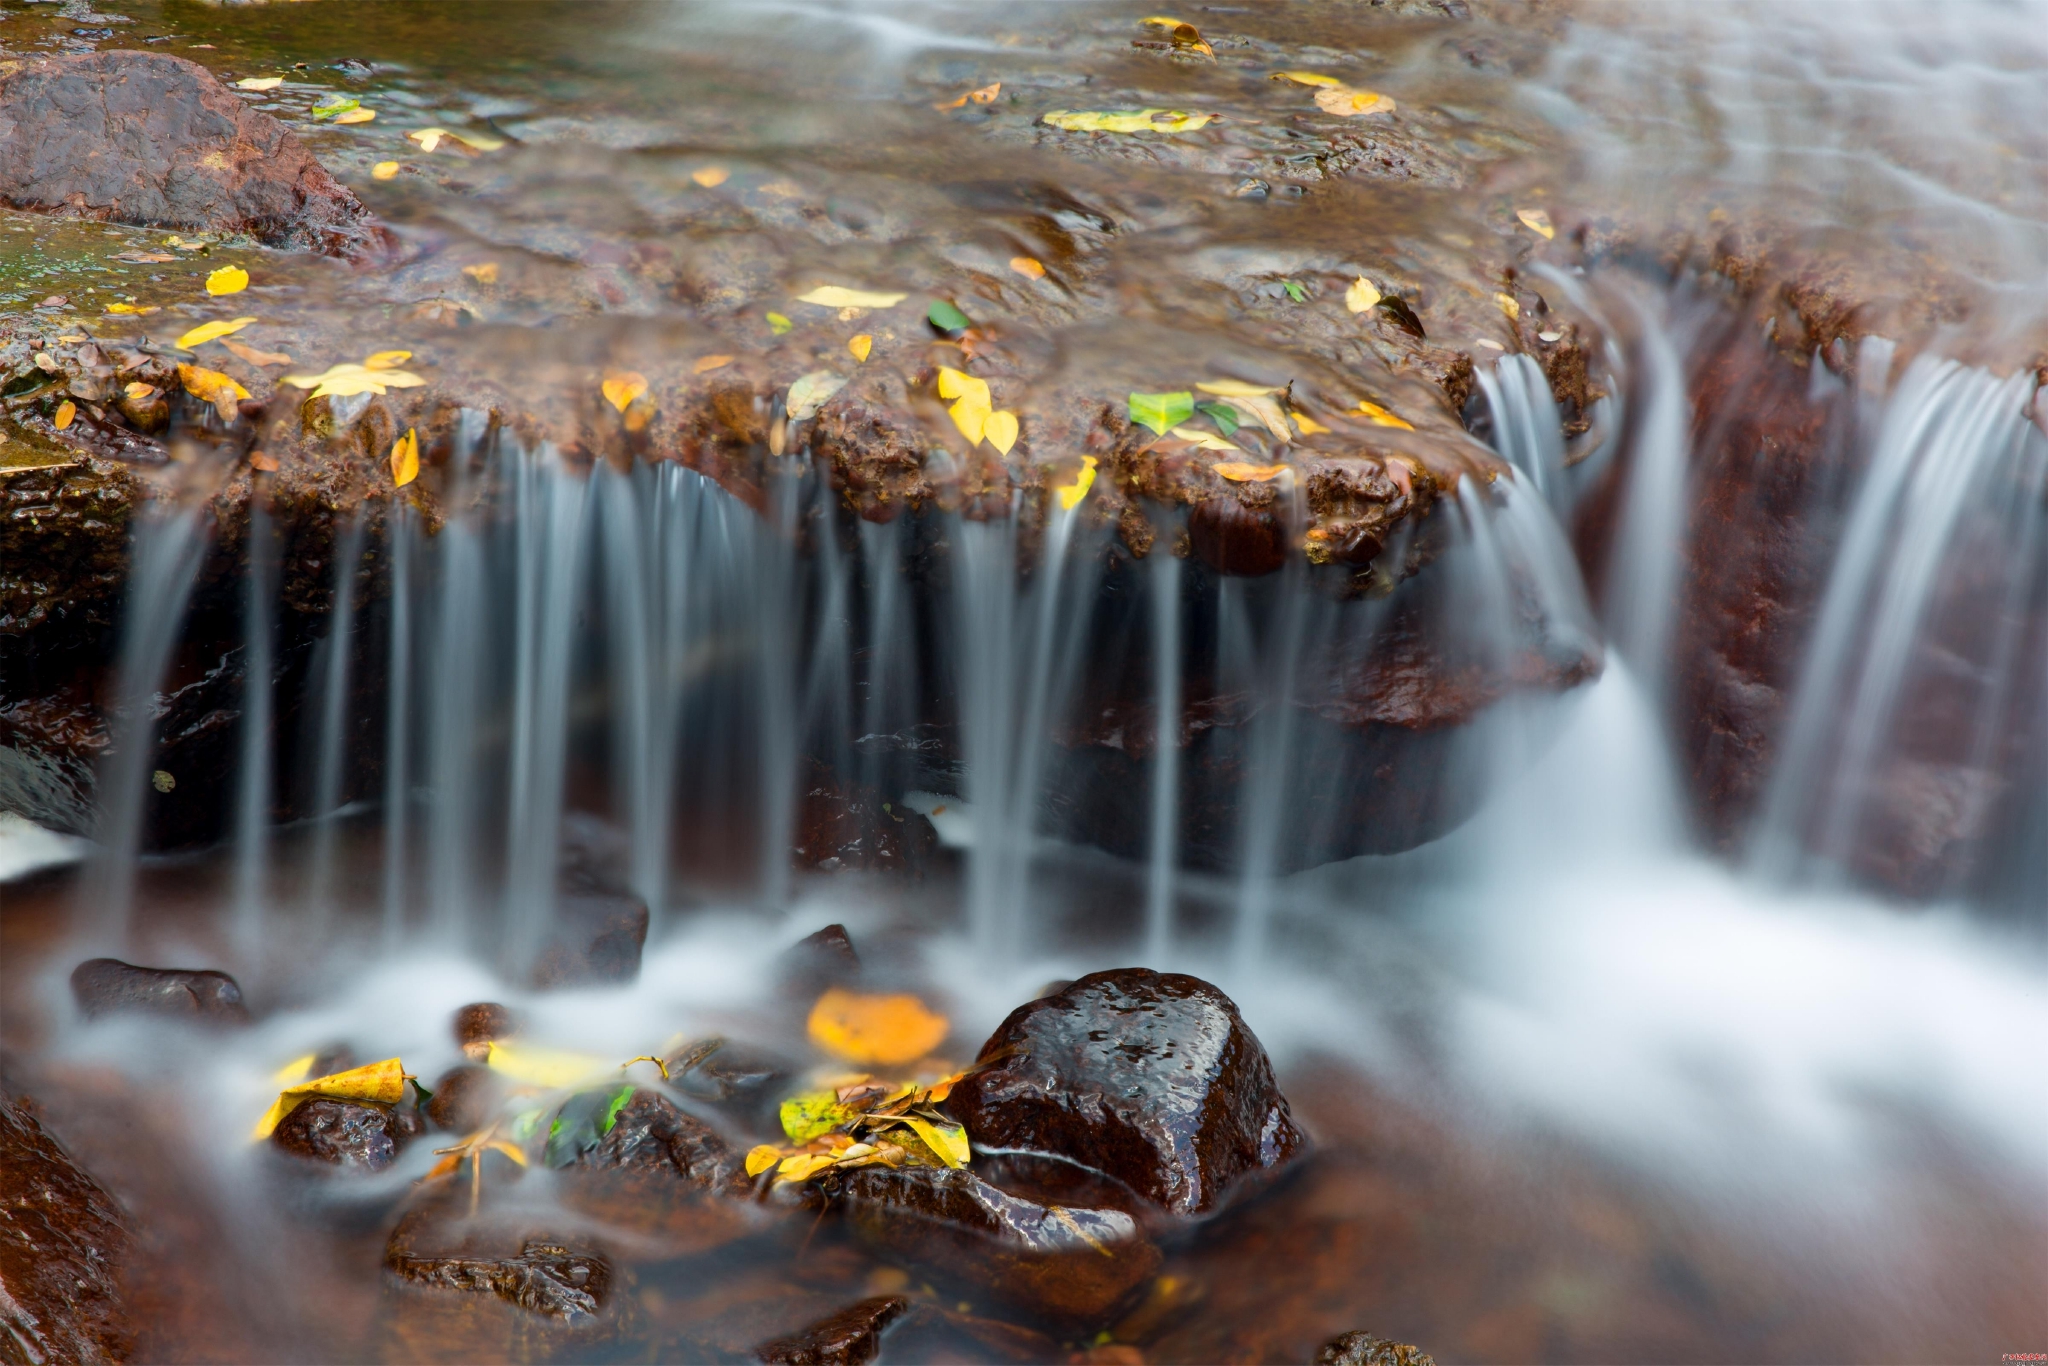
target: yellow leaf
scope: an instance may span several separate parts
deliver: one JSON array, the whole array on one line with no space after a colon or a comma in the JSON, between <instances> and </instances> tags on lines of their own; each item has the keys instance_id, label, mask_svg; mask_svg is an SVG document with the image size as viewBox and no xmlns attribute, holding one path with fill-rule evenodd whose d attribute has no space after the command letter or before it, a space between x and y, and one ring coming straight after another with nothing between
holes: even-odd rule
<instances>
[{"instance_id":1,"label":"yellow leaf","mask_svg":"<svg viewBox=\"0 0 2048 1366\"><path fill-rule=\"evenodd\" d=\"M1505 315L1511 319L1519 319L1520 313L1520 307L1518 301L1511 295L1504 293L1496 293L1493 298Z\"/></svg>"},{"instance_id":2,"label":"yellow leaf","mask_svg":"<svg viewBox=\"0 0 2048 1366\"><path fill-rule=\"evenodd\" d=\"M417 477L420 463L418 443L415 429L409 428L404 436L395 442L390 453L389 461L395 487L405 487Z\"/></svg>"},{"instance_id":3,"label":"yellow leaf","mask_svg":"<svg viewBox=\"0 0 2048 1366\"><path fill-rule=\"evenodd\" d=\"M638 372L615 372L606 376L601 385L602 392L607 401L621 414L636 400L648 391L648 382L646 377Z\"/></svg>"},{"instance_id":4,"label":"yellow leaf","mask_svg":"<svg viewBox=\"0 0 2048 1366\"><path fill-rule=\"evenodd\" d=\"M983 438L1002 454L1007 455L1013 447L1019 435L1019 421L1015 413L998 409L988 414L983 425Z\"/></svg>"},{"instance_id":5,"label":"yellow leaf","mask_svg":"<svg viewBox=\"0 0 2048 1366\"><path fill-rule=\"evenodd\" d=\"M1414 430L1413 425L1377 404L1369 401L1361 401L1358 405L1358 411L1366 416L1377 425L1407 430Z\"/></svg>"},{"instance_id":6,"label":"yellow leaf","mask_svg":"<svg viewBox=\"0 0 2048 1366\"><path fill-rule=\"evenodd\" d=\"M1195 384L1195 388L1208 394L1224 397L1260 397L1277 393L1278 389L1272 386L1260 386L1233 380L1219 380Z\"/></svg>"},{"instance_id":7,"label":"yellow leaf","mask_svg":"<svg viewBox=\"0 0 2048 1366\"><path fill-rule=\"evenodd\" d=\"M837 1157L829 1154L798 1154L781 1160L775 1178L781 1182L802 1182L819 1171L836 1165Z\"/></svg>"},{"instance_id":8,"label":"yellow leaf","mask_svg":"<svg viewBox=\"0 0 2048 1366\"><path fill-rule=\"evenodd\" d=\"M871 353L874 338L869 334L857 334L848 340L848 349L857 361L864 363Z\"/></svg>"},{"instance_id":9,"label":"yellow leaf","mask_svg":"<svg viewBox=\"0 0 2048 1366\"><path fill-rule=\"evenodd\" d=\"M131 401L139 403L155 395L158 391L155 386L138 381L132 382L125 386L124 392ZM305 1060L308 1067L311 1063L313 1055L307 1055Z\"/></svg>"},{"instance_id":10,"label":"yellow leaf","mask_svg":"<svg viewBox=\"0 0 2048 1366\"><path fill-rule=\"evenodd\" d=\"M968 98L976 104L985 105L991 104L999 97L1001 89L1001 82L996 82L969 92Z\"/></svg>"},{"instance_id":11,"label":"yellow leaf","mask_svg":"<svg viewBox=\"0 0 2048 1366\"><path fill-rule=\"evenodd\" d=\"M368 123L375 120L377 116L374 110L359 107L347 111L335 117L333 121L336 124L348 125Z\"/></svg>"},{"instance_id":12,"label":"yellow leaf","mask_svg":"<svg viewBox=\"0 0 2048 1366\"><path fill-rule=\"evenodd\" d=\"M485 1065L517 1081L551 1090L570 1088L586 1082L616 1074L616 1070L604 1060L594 1056L530 1046L513 1046L493 1040L489 1046Z\"/></svg>"},{"instance_id":13,"label":"yellow leaf","mask_svg":"<svg viewBox=\"0 0 2048 1366\"><path fill-rule=\"evenodd\" d=\"M1296 426L1303 435L1327 434L1331 429L1300 413L1295 413L1291 415Z\"/></svg>"},{"instance_id":14,"label":"yellow leaf","mask_svg":"<svg viewBox=\"0 0 2048 1366\"><path fill-rule=\"evenodd\" d=\"M430 152L435 151L441 139L448 135L446 131L437 127L408 132L405 136L420 146L423 151Z\"/></svg>"},{"instance_id":15,"label":"yellow leaf","mask_svg":"<svg viewBox=\"0 0 2048 1366\"><path fill-rule=\"evenodd\" d=\"M1521 223L1547 240L1554 239L1555 230L1546 211L1540 208L1518 210L1516 216Z\"/></svg>"},{"instance_id":16,"label":"yellow leaf","mask_svg":"<svg viewBox=\"0 0 2048 1366\"><path fill-rule=\"evenodd\" d=\"M734 358L729 355L708 355L697 360L692 367L692 372L699 375L722 368L730 364Z\"/></svg>"},{"instance_id":17,"label":"yellow leaf","mask_svg":"<svg viewBox=\"0 0 2048 1366\"><path fill-rule=\"evenodd\" d=\"M702 168L691 173L690 179L700 186L706 188L714 188L726 182L729 178L729 173L725 168L713 166Z\"/></svg>"},{"instance_id":18,"label":"yellow leaf","mask_svg":"<svg viewBox=\"0 0 2048 1366\"><path fill-rule=\"evenodd\" d=\"M1283 464L1267 465L1257 465L1239 462L1223 462L1212 467L1221 478L1235 482L1269 482L1287 473L1290 467Z\"/></svg>"},{"instance_id":19,"label":"yellow leaf","mask_svg":"<svg viewBox=\"0 0 2048 1366\"><path fill-rule=\"evenodd\" d=\"M781 1162L783 1155L775 1145L761 1144L749 1150L745 1158L745 1171L750 1178L756 1176Z\"/></svg>"},{"instance_id":20,"label":"yellow leaf","mask_svg":"<svg viewBox=\"0 0 2048 1366\"><path fill-rule=\"evenodd\" d=\"M1139 110L1111 111L1051 111L1042 116L1042 122L1069 131L1125 133L1152 132L1170 133L1197 130L1207 125L1216 116L1206 113L1190 113L1160 108L1147 108Z\"/></svg>"},{"instance_id":21,"label":"yellow leaf","mask_svg":"<svg viewBox=\"0 0 2048 1366\"><path fill-rule=\"evenodd\" d=\"M1318 90L1314 98L1318 107L1328 113L1349 117L1378 113L1392 113L1396 107L1395 101L1376 92L1338 86L1331 88Z\"/></svg>"},{"instance_id":22,"label":"yellow leaf","mask_svg":"<svg viewBox=\"0 0 2048 1366\"><path fill-rule=\"evenodd\" d=\"M1185 21L1170 16L1150 16L1141 20L1141 24L1163 27L1170 29L1182 26Z\"/></svg>"},{"instance_id":23,"label":"yellow leaf","mask_svg":"<svg viewBox=\"0 0 2048 1366\"><path fill-rule=\"evenodd\" d=\"M191 349L203 344L229 335L257 321L254 317L244 317L227 321L217 321L203 324L182 334L173 345L180 349Z\"/></svg>"},{"instance_id":24,"label":"yellow leaf","mask_svg":"<svg viewBox=\"0 0 2048 1366\"><path fill-rule=\"evenodd\" d=\"M59 431L67 429L74 419L77 411L75 403L67 399L58 406L53 418L53 425Z\"/></svg>"},{"instance_id":25,"label":"yellow leaf","mask_svg":"<svg viewBox=\"0 0 2048 1366\"><path fill-rule=\"evenodd\" d=\"M394 160L387 160L376 163L372 168L373 180L384 181L393 178L398 174L401 168L400 163Z\"/></svg>"},{"instance_id":26,"label":"yellow leaf","mask_svg":"<svg viewBox=\"0 0 2048 1366\"><path fill-rule=\"evenodd\" d=\"M986 381L956 369L942 366L939 370L938 391L941 397L956 399L948 411L957 428L970 443L979 443L984 437L986 421L993 410L991 394Z\"/></svg>"},{"instance_id":27,"label":"yellow leaf","mask_svg":"<svg viewBox=\"0 0 2048 1366\"><path fill-rule=\"evenodd\" d=\"M413 353L406 350L389 350L373 353L366 357L362 364L364 369L375 371L383 371L394 370L412 357Z\"/></svg>"},{"instance_id":28,"label":"yellow leaf","mask_svg":"<svg viewBox=\"0 0 2048 1366\"><path fill-rule=\"evenodd\" d=\"M1231 407L1252 414L1275 440L1285 443L1292 441L1293 433L1289 428L1278 398L1269 393L1230 396Z\"/></svg>"},{"instance_id":29,"label":"yellow leaf","mask_svg":"<svg viewBox=\"0 0 2048 1366\"><path fill-rule=\"evenodd\" d=\"M791 319L781 313L770 311L765 314L765 318L770 328L772 334L778 336L785 335L793 329L794 325Z\"/></svg>"},{"instance_id":30,"label":"yellow leaf","mask_svg":"<svg viewBox=\"0 0 2048 1366\"><path fill-rule=\"evenodd\" d=\"M306 1100L316 1098L351 1100L388 1105L396 1104L403 1096L406 1077L401 1060L394 1058L299 1083L287 1088L259 1121L253 1135L256 1140L267 1138L281 1120Z\"/></svg>"},{"instance_id":31,"label":"yellow leaf","mask_svg":"<svg viewBox=\"0 0 2048 1366\"><path fill-rule=\"evenodd\" d=\"M284 84L284 78L280 76L244 78L236 82L236 88L251 91L267 91L276 89Z\"/></svg>"},{"instance_id":32,"label":"yellow leaf","mask_svg":"<svg viewBox=\"0 0 2048 1366\"><path fill-rule=\"evenodd\" d=\"M1367 312L1380 302L1382 295L1380 290L1366 277L1361 276L1346 290L1345 301L1348 310L1354 314Z\"/></svg>"},{"instance_id":33,"label":"yellow leaf","mask_svg":"<svg viewBox=\"0 0 2048 1366\"><path fill-rule=\"evenodd\" d=\"M1324 74L1306 71L1285 71L1274 73L1270 79L1289 81L1306 86L1339 89L1344 88L1344 83L1336 78Z\"/></svg>"},{"instance_id":34,"label":"yellow leaf","mask_svg":"<svg viewBox=\"0 0 2048 1366\"><path fill-rule=\"evenodd\" d=\"M292 359L288 354L279 352L269 352L231 340L223 340L222 344L233 354L253 365L290 364Z\"/></svg>"},{"instance_id":35,"label":"yellow leaf","mask_svg":"<svg viewBox=\"0 0 2048 1366\"><path fill-rule=\"evenodd\" d=\"M947 1018L930 1011L913 995L865 995L831 987L815 1003L806 1025L810 1038L822 1048L855 1062L889 1065L911 1061L930 1052L945 1038L951 1026Z\"/></svg>"},{"instance_id":36,"label":"yellow leaf","mask_svg":"<svg viewBox=\"0 0 2048 1366\"><path fill-rule=\"evenodd\" d=\"M463 273L483 284L493 284L499 279L499 265L494 262L483 262L462 267Z\"/></svg>"},{"instance_id":37,"label":"yellow leaf","mask_svg":"<svg viewBox=\"0 0 2048 1366\"><path fill-rule=\"evenodd\" d=\"M797 301L832 308L889 308L900 302L908 295L900 292L864 291L833 285L818 287L797 297Z\"/></svg>"},{"instance_id":38,"label":"yellow leaf","mask_svg":"<svg viewBox=\"0 0 2048 1366\"><path fill-rule=\"evenodd\" d=\"M307 1078L318 1055L314 1053L308 1052L288 1063L273 1074L272 1081L281 1087L286 1087L297 1084Z\"/></svg>"},{"instance_id":39,"label":"yellow leaf","mask_svg":"<svg viewBox=\"0 0 2048 1366\"><path fill-rule=\"evenodd\" d=\"M1010 259L1008 265L1011 270L1030 279L1043 279L1047 272L1042 263L1032 257L1019 255Z\"/></svg>"},{"instance_id":40,"label":"yellow leaf","mask_svg":"<svg viewBox=\"0 0 2048 1366\"><path fill-rule=\"evenodd\" d=\"M483 1145L483 1150L500 1152L522 1167L529 1166L528 1160L523 1150L517 1145L505 1139L493 1139Z\"/></svg>"},{"instance_id":41,"label":"yellow leaf","mask_svg":"<svg viewBox=\"0 0 2048 1366\"><path fill-rule=\"evenodd\" d=\"M212 271L207 277L206 288L210 295L220 296L240 292L248 286L250 278L247 271L237 266L225 266Z\"/></svg>"},{"instance_id":42,"label":"yellow leaf","mask_svg":"<svg viewBox=\"0 0 2048 1366\"><path fill-rule=\"evenodd\" d=\"M967 1165L971 1157L971 1147L964 1128L956 1125L938 1125L916 1116L903 1116L904 1120L948 1168L960 1168Z\"/></svg>"},{"instance_id":43,"label":"yellow leaf","mask_svg":"<svg viewBox=\"0 0 2048 1366\"><path fill-rule=\"evenodd\" d=\"M238 400L249 398L248 392L229 376L219 372L182 363L177 367L181 381L188 392L204 401L212 403L224 422L233 421Z\"/></svg>"},{"instance_id":44,"label":"yellow leaf","mask_svg":"<svg viewBox=\"0 0 2048 1366\"><path fill-rule=\"evenodd\" d=\"M1201 449L1241 453L1240 449L1217 435L1192 426L1181 426L1171 429L1171 435L1194 444Z\"/></svg>"},{"instance_id":45,"label":"yellow leaf","mask_svg":"<svg viewBox=\"0 0 2048 1366\"><path fill-rule=\"evenodd\" d=\"M1096 478L1097 458L1092 456L1082 456L1082 470L1071 483L1055 486L1054 491L1062 511L1072 511L1087 494Z\"/></svg>"},{"instance_id":46,"label":"yellow leaf","mask_svg":"<svg viewBox=\"0 0 2048 1366\"><path fill-rule=\"evenodd\" d=\"M106 312L115 315L126 315L139 316L151 314L161 310L156 306L142 306L126 303L114 303L106 306Z\"/></svg>"}]
</instances>

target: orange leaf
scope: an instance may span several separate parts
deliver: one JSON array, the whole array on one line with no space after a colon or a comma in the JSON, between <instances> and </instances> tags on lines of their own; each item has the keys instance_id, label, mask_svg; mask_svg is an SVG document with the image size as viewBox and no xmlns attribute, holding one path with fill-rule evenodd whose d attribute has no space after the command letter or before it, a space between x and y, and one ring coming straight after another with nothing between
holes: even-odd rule
<instances>
[{"instance_id":1,"label":"orange leaf","mask_svg":"<svg viewBox=\"0 0 2048 1366\"><path fill-rule=\"evenodd\" d=\"M1414 430L1413 425L1378 404L1368 401L1360 401L1357 410L1377 425L1406 430Z\"/></svg>"},{"instance_id":2,"label":"orange leaf","mask_svg":"<svg viewBox=\"0 0 2048 1366\"><path fill-rule=\"evenodd\" d=\"M260 366L292 363L292 357L286 353L265 351L239 342L224 339L222 343L230 352L248 363Z\"/></svg>"},{"instance_id":3,"label":"orange leaf","mask_svg":"<svg viewBox=\"0 0 2048 1366\"><path fill-rule=\"evenodd\" d=\"M848 348L851 354L859 361L864 363L871 353L873 342L872 334L859 334L850 338L848 342Z\"/></svg>"},{"instance_id":4,"label":"orange leaf","mask_svg":"<svg viewBox=\"0 0 2048 1366\"><path fill-rule=\"evenodd\" d=\"M232 378L220 372L180 362L176 367L182 383L190 394L214 405L223 422L233 421L238 400L249 398L248 392Z\"/></svg>"},{"instance_id":5,"label":"orange leaf","mask_svg":"<svg viewBox=\"0 0 2048 1366\"><path fill-rule=\"evenodd\" d=\"M420 462L416 429L409 428L405 435L395 442L390 454L390 464L395 487L403 487L412 482L418 475Z\"/></svg>"},{"instance_id":6,"label":"orange leaf","mask_svg":"<svg viewBox=\"0 0 2048 1366\"><path fill-rule=\"evenodd\" d=\"M1043 264L1034 258L1020 255L1012 258L1008 264L1013 271L1032 279L1043 279L1047 273Z\"/></svg>"},{"instance_id":7,"label":"orange leaf","mask_svg":"<svg viewBox=\"0 0 2048 1366\"><path fill-rule=\"evenodd\" d=\"M1290 467L1283 464L1261 466L1242 462L1222 462L1212 467L1220 477L1236 482L1269 482L1288 472Z\"/></svg>"},{"instance_id":8,"label":"orange leaf","mask_svg":"<svg viewBox=\"0 0 2048 1366\"><path fill-rule=\"evenodd\" d=\"M605 378L601 387L605 398L621 413L647 392L648 382L643 374L636 372L614 372Z\"/></svg>"},{"instance_id":9,"label":"orange leaf","mask_svg":"<svg viewBox=\"0 0 2048 1366\"><path fill-rule=\"evenodd\" d=\"M60 431L66 429L74 420L76 413L76 406L72 401L66 400L56 410L53 421L55 428Z\"/></svg>"},{"instance_id":10,"label":"orange leaf","mask_svg":"<svg viewBox=\"0 0 2048 1366\"><path fill-rule=\"evenodd\" d=\"M945 1038L951 1026L947 1018L930 1011L917 997L906 994L867 996L832 987L819 998L808 1018L807 1029L812 1040L828 1051L855 1062L888 1065L904 1063L927 1054Z\"/></svg>"},{"instance_id":11,"label":"orange leaf","mask_svg":"<svg viewBox=\"0 0 2048 1366\"><path fill-rule=\"evenodd\" d=\"M725 168L713 166L702 168L691 173L690 179L703 188L714 188L726 182L729 178L729 173Z\"/></svg>"},{"instance_id":12,"label":"orange leaf","mask_svg":"<svg viewBox=\"0 0 2048 1366\"><path fill-rule=\"evenodd\" d=\"M716 370L732 363L734 357L727 355L708 355L701 358L693 364L692 369L693 374L701 374Z\"/></svg>"}]
</instances>

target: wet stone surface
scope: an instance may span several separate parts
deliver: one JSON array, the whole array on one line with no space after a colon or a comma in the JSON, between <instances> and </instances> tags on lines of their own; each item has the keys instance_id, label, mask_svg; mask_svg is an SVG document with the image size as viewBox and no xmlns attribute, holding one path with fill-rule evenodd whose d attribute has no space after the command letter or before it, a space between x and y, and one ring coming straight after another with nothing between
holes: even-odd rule
<instances>
[{"instance_id":1,"label":"wet stone surface","mask_svg":"<svg viewBox=\"0 0 2048 1366\"><path fill-rule=\"evenodd\" d=\"M404 1143L424 1131L425 1125L415 1113L398 1108L322 1097L303 1101L279 1122L271 1138L276 1147L293 1155L352 1171L380 1172L394 1164Z\"/></svg>"},{"instance_id":2,"label":"wet stone surface","mask_svg":"<svg viewBox=\"0 0 2048 1366\"><path fill-rule=\"evenodd\" d=\"M881 1353L883 1332L910 1308L910 1301L898 1295L863 1300L812 1324L794 1335L765 1342L755 1349L754 1358L767 1366L866 1366Z\"/></svg>"},{"instance_id":3,"label":"wet stone surface","mask_svg":"<svg viewBox=\"0 0 2048 1366\"><path fill-rule=\"evenodd\" d=\"M208 970L186 970L140 967L106 957L81 963L71 974L72 994L82 1013L90 1018L123 1013L138 1013L193 1020L216 1025L246 1024L250 1018L238 984L229 974Z\"/></svg>"},{"instance_id":4,"label":"wet stone surface","mask_svg":"<svg viewBox=\"0 0 2048 1366\"><path fill-rule=\"evenodd\" d=\"M1413 1345L1390 1342L1363 1331L1344 1333L1322 1345L1316 1353L1313 1366L1436 1366L1433 1357Z\"/></svg>"},{"instance_id":5,"label":"wet stone surface","mask_svg":"<svg viewBox=\"0 0 2048 1366\"><path fill-rule=\"evenodd\" d=\"M126 1318L118 1275L130 1236L115 1200L65 1152L33 1116L0 1092L0 1358L12 1363L70 1362L94 1365L128 1359L134 1333Z\"/></svg>"}]
</instances>

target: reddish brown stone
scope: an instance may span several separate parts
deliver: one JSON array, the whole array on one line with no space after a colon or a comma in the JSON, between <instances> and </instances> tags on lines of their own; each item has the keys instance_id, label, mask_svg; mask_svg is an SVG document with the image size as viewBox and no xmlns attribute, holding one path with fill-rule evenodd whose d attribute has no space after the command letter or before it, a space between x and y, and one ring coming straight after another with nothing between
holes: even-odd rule
<instances>
[{"instance_id":1,"label":"reddish brown stone","mask_svg":"<svg viewBox=\"0 0 2048 1366\"><path fill-rule=\"evenodd\" d=\"M127 1360L132 1340L116 1275L129 1238L115 1200L79 1167L33 1117L0 1094L0 1361L32 1363L51 1362L100 1363Z\"/></svg>"},{"instance_id":2,"label":"reddish brown stone","mask_svg":"<svg viewBox=\"0 0 2048 1366\"><path fill-rule=\"evenodd\" d=\"M279 1123L271 1138L276 1147L297 1156L347 1169L371 1172L383 1171L394 1162L404 1141L411 1136L411 1127L392 1107L317 1097L300 1103Z\"/></svg>"},{"instance_id":3,"label":"reddish brown stone","mask_svg":"<svg viewBox=\"0 0 2048 1366\"><path fill-rule=\"evenodd\" d=\"M222 1024L244 1024L250 1019L236 980L227 974L209 970L179 970L138 967L108 957L82 962L71 974L72 993L81 1011L89 1018L115 1013L136 1012Z\"/></svg>"},{"instance_id":4,"label":"reddish brown stone","mask_svg":"<svg viewBox=\"0 0 2048 1366\"><path fill-rule=\"evenodd\" d=\"M880 1354L882 1333L909 1308L909 1301L897 1295L865 1299L804 1328L799 1333L764 1343L755 1350L755 1359L770 1366L865 1366Z\"/></svg>"}]
</instances>

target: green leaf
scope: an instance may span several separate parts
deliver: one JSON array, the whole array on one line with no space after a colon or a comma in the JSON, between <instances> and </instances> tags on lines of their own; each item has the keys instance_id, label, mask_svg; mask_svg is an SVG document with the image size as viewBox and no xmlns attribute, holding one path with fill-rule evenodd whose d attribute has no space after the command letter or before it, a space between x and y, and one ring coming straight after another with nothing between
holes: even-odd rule
<instances>
[{"instance_id":1,"label":"green leaf","mask_svg":"<svg viewBox=\"0 0 2048 1366\"><path fill-rule=\"evenodd\" d=\"M1161 435L1192 417L1195 411L1193 394L1189 390L1180 392L1148 394L1132 392L1128 395L1129 419L1135 424L1146 427Z\"/></svg>"},{"instance_id":2,"label":"green leaf","mask_svg":"<svg viewBox=\"0 0 2048 1366\"><path fill-rule=\"evenodd\" d=\"M313 106L310 111L314 119L324 119L334 117L359 107L359 101L353 98L335 95Z\"/></svg>"},{"instance_id":3,"label":"green leaf","mask_svg":"<svg viewBox=\"0 0 2048 1366\"><path fill-rule=\"evenodd\" d=\"M576 1094L564 1101L550 1127L543 1153L543 1162L550 1168L565 1167L596 1145L610 1128L616 1114L614 1107L624 1103L614 1091L591 1091ZM623 1088L628 1096L632 1088Z\"/></svg>"},{"instance_id":4,"label":"green leaf","mask_svg":"<svg viewBox=\"0 0 2048 1366\"><path fill-rule=\"evenodd\" d=\"M972 325L971 320L955 305L949 301L939 300L932 303L928 311L928 320L933 327L944 333L954 333L968 330Z\"/></svg>"},{"instance_id":5,"label":"green leaf","mask_svg":"<svg viewBox=\"0 0 2048 1366\"><path fill-rule=\"evenodd\" d=\"M777 336L785 335L792 330L794 325L791 319L782 314L770 311L765 316L773 334Z\"/></svg>"},{"instance_id":6,"label":"green leaf","mask_svg":"<svg viewBox=\"0 0 2048 1366\"><path fill-rule=\"evenodd\" d=\"M608 1135L615 1126L618 1116L630 1101L637 1088L633 1085L626 1085L617 1089L613 1094L604 1112L599 1128L600 1135Z\"/></svg>"},{"instance_id":7,"label":"green leaf","mask_svg":"<svg viewBox=\"0 0 2048 1366\"><path fill-rule=\"evenodd\" d=\"M779 1117L785 1133L793 1143L802 1144L831 1132L855 1118L860 1112L848 1108L839 1101L835 1092L826 1090L800 1094L786 1099L780 1107Z\"/></svg>"},{"instance_id":8,"label":"green leaf","mask_svg":"<svg viewBox=\"0 0 2048 1366\"><path fill-rule=\"evenodd\" d=\"M1196 411L1208 417L1226 437L1233 435L1242 423L1237 411L1229 404L1209 401L1196 404Z\"/></svg>"},{"instance_id":9,"label":"green leaf","mask_svg":"<svg viewBox=\"0 0 2048 1366\"><path fill-rule=\"evenodd\" d=\"M1297 303L1305 302L1307 296L1305 288L1294 280L1282 281L1282 287L1293 301Z\"/></svg>"},{"instance_id":10,"label":"green leaf","mask_svg":"<svg viewBox=\"0 0 2048 1366\"><path fill-rule=\"evenodd\" d=\"M537 1131L544 1114L543 1109L535 1108L516 1114L509 1126L509 1132L516 1141L523 1143L532 1138Z\"/></svg>"}]
</instances>

